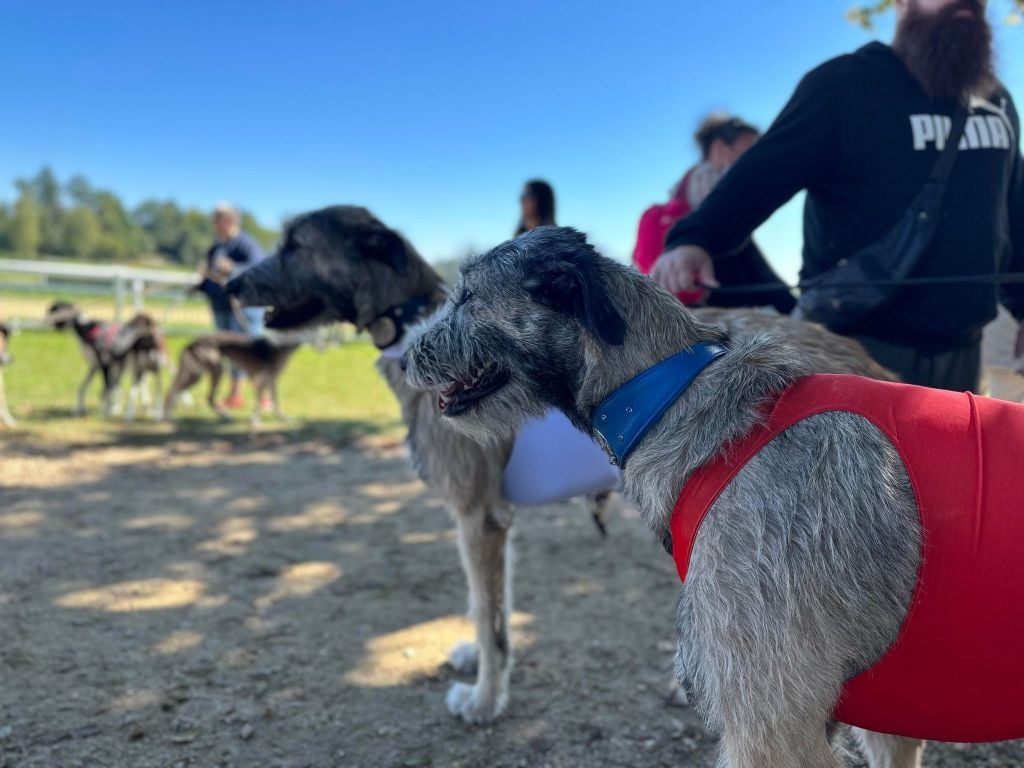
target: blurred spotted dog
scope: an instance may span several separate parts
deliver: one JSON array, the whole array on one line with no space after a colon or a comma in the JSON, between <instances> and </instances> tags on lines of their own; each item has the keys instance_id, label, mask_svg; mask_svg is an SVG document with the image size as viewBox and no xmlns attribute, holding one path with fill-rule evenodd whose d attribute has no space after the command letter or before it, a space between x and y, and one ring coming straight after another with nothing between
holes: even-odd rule
<instances>
[{"instance_id":1,"label":"blurred spotted dog","mask_svg":"<svg viewBox=\"0 0 1024 768\"><path fill-rule=\"evenodd\" d=\"M115 415L119 407L116 396L118 386L126 368L131 368L132 383L125 415L126 420L133 419L140 399L144 405L153 402L155 410L154 416L158 419L162 417L162 370L170 366L164 340L157 323L150 315L143 313L136 314L125 324L105 323L89 319L73 304L59 300L51 306L46 317L47 324L60 330L73 328L89 368L78 390L75 415L84 415L87 388L95 375L100 372L103 380L102 402L105 416ZM143 381L148 373L155 379L156 397L152 402Z\"/></svg>"}]
</instances>

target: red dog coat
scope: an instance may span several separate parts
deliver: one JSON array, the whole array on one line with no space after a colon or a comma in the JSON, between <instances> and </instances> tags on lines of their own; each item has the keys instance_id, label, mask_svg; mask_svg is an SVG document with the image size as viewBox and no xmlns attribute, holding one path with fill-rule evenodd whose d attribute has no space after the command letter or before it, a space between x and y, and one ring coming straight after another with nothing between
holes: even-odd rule
<instances>
[{"instance_id":1,"label":"red dog coat","mask_svg":"<svg viewBox=\"0 0 1024 768\"><path fill-rule=\"evenodd\" d=\"M887 436L902 458L915 493L923 531L922 560L912 600L898 639L875 665L846 682L835 712L837 720L869 730L931 740L967 742L1008 740L1024 736L1024 525L1018 472L1024 471L1024 406L975 396L841 375L817 375L797 380L770 409L766 424L728 448L724 456L700 468L686 484L674 509L671 523L674 556L681 579L685 580L694 539L709 508L747 460L777 435L808 416L830 411L852 412L870 420Z\"/></svg>"}]
</instances>

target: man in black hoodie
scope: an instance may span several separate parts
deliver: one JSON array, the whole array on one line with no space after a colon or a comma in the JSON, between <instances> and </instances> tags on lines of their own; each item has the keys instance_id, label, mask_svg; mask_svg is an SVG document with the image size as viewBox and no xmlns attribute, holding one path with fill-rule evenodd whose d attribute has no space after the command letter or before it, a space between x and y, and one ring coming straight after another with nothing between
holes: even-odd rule
<instances>
[{"instance_id":1,"label":"man in black hoodie","mask_svg":"<svg viewBox=\"0 0 1024 768\"><path fill-rule=\"evenodd\" d=\"M825 63L806 75L769 131L742 157L697 211L676 224L666 237L666 247L651 276L673 293L692 289L697 274L704 284L716 285L711 253L729 253L797 192L806 188L802 280L812 279L881 237L900 220L932 171L950 131L952 116L961 102L969 107L969 116L948 183L937 232L911 276L939 278L1024 271L1024 162L1021 157L1018 114L1008 93L993 74L992 34L982 0L896 0L898 27L892 47L877 42ZM878 361L911 383L957 390L978 388L981 330L994 316L1000 299L1019 321L1024 317L1024 286L949 282L903 287L892 301L860 320L851 331Z\"/></svg>"}]
</instances>

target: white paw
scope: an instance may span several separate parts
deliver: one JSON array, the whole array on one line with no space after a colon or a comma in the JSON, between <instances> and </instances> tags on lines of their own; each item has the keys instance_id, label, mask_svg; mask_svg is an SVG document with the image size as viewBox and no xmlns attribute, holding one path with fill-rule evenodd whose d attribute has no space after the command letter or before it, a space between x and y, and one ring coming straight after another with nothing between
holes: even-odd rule
<instances>
[{"instance_id":1,"label":"white paw","mask_svg":"<svg viewBox=\"0 0 1024 768\"><path fill-rule=\"evenodd\" d=\"M478 666L479 646L473 642L461 642L454 647L451 651L448 658L448 663L457 673L467 675L472 675L476 674Z\"/></svg>"},{"instance_id":2,"label":"white paw","mask_svg":"<svg viewBox=\"0 0 1024 768\"><path fill-rule=\"evenodd\" d=\"M471 724L482 724L494 720L504 709L507 702L507 694L497 696L486 699L479 695L478 686L461 683L455 683L450 687L446 696L446 704L451 714Z\"/></svg>"}]
</instances>

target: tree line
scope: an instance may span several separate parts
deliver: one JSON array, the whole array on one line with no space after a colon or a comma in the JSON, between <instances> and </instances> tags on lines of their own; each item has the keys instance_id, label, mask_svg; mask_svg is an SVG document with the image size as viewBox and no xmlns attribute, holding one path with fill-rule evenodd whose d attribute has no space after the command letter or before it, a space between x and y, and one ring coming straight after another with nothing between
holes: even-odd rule
<instances>
[{"instance_id":1,"label":"tree line","mask_svg":"<svg viewBox=\"0 0 1024 768\"><path fill-rule=\"evenodd\" d=\"M181 207L172 200L149 199L132 208L127 207L114 192L93 186L84 176L75 175L62 184L49 167L43 167L34 177L15 180L17 195L12 203L0 203L0 249L12 252L20 257L55 256L119 262L156 254L171 262L190 266L198 263L213 242L214 235L209 211ZM250 213L242 211L242 228L268 249L272 247L279 233L261 225Z\"/></svg>"}]
</instances>

